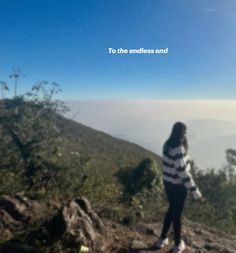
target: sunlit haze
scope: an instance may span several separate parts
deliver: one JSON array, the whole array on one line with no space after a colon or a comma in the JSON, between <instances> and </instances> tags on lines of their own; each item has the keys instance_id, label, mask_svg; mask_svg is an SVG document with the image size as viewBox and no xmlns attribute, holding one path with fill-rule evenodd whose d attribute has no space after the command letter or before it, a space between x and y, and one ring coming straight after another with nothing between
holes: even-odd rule
<instances>
[{"instance_id":1,"label":"sunlit haze","mask_svg":"<svg viewBox=\"0 0 236 253\"><path fill-rule=\"evenodd\" d=\"M204 169L207 167L221 168L225 163L225 149L231 147L236 149L236 101L209 101L205 100L191 101L183 101L177 100L173 101L145 100L91 100L87 101L67 101L72 111L66 116L77 121L120 138L134 142L149 149L158 154L161 154L162 147L163 143L169 135L173 124L177 121L182 121L186 123L188 128L187 133L190 145L190 151L192 157L200 168Z\"/></svg>"}]
</instances>

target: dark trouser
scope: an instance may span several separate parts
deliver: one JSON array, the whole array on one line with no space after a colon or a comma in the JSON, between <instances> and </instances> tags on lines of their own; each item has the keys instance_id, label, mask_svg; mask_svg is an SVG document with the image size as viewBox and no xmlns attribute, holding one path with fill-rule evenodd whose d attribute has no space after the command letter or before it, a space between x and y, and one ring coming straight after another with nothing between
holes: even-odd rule
<instances>
[{"instance_id":1,"label":"dark trouser","mask_svg":"<svg viewBox=\"0 0 236 253\"><path fill-rule=\"evenodd\" d=\"M187 190L184 185L175 185L164 181L165 191L167 195L169 203L169 208L166 214L164 221L163 230L162 228L161 238L164 239L166 238L170 227L173 221L174 238L176 246L180 243L181 239L181 216L186 198L187 196Z\"/></svg>"}]
</instances>

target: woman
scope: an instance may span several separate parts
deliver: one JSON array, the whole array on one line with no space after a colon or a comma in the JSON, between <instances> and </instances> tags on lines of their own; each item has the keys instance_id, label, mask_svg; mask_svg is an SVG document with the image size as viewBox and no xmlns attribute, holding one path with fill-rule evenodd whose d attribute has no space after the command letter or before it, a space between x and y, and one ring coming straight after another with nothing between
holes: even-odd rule
<instances>
[{"instance_id":1,"label":"woman","mask_svg":"<svg viewBox=\"0 0 236 253\"><path fill-rule=\"evenodd\" d=\"M188 191L191 193L194 199L198 199L201 198L201 194L199 190L195 184L190 173L190 159L187 153L188 151L188 144L186 136L186 131L187 129L184 123L178 122L174 124L171 134L169 138L165 143L163 149L163 157L162 161L163 165L163 180L166 194L168 198L169 204L169 208L166 214L162 231L160 239L156 242L155 246L160 249L169 243L167 235L170 227L173 222L174 238L175 244L173 248L173 253L181 253L186 247L184 242L181 238L181 216Z\"/></svg>"}]
</instances>

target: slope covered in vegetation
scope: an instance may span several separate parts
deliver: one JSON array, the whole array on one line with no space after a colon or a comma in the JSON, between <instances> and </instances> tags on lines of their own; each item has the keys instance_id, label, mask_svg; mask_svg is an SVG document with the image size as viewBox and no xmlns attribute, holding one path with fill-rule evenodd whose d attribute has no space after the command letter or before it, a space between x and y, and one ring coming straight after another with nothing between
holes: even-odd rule
<instances>
[{"instance_id":1,"label":"slope covered in vegetation","mask_svg":"<svg viewBox=\"0 0 236 253\"><path fill-rule=\"evenodd\" d=\"M63 117L62 113L67 109L62 102L52 100L53 94L57 92L57 87L53 86L48 92L43 85L39 84L33 88L31 93L11 99L1 99L0 104L0 151L1 155L0 166L0 196L7 195L13 197L18 196L15 202L27 209L28 204L24 204L27 198L40 203L44 208L37 208L43 212L38 214L39 218L27 225L27 231L23 231L24 236L20 240L29 243L29 237L36 243L32 237L32 231L40 231L44 233L41 229L47 220L54 215L56 211L70 200L80 196L84 196L89 199L99 216L128 227L144 222L161 222L167 206L162 183L160 157L139 146L113 137L85 126ZM209 227L214 227L229 233L236 234L236 181L235 170L236 152L231 149L226 150L227 166L218 171L212 170L204 172L198 171L193 162L192 172L205 198L205 202L193 202L190 197L186 206L185 216L190 220L204 224ZM5 229L0 241L5 241L9 236L9 227ZM2 221L12 221L8 214L2 211ZM8 197L1 197L0 202L4 209L4 203L8 203ZM24 213L20 213L17 217L24 217ZM31 216L25 216L26 220ZM25 224L22 229L26 229Z\"/></svg>"}]
</instances>

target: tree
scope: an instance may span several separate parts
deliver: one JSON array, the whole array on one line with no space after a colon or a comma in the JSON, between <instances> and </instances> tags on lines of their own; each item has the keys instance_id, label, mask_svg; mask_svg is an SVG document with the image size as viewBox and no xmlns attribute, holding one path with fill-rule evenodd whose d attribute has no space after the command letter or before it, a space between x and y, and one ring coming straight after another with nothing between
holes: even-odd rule
<instances>
[{"instance_id":1,"label":"tree","mask_svg":"<svg viewBox=\"0 0 236 253\"><path fill-rule=\"evenodd\" d=\"M235 176L236 164L236 150L230 148L226 150L226 159L227 163L226 167L226 171L229 181L234 181Z\"/></svg>"},{"instance_id":2,"label":"tree","mask_svg":"<svg viewBox=\"0 0 236 253\"><path fill-rule=\"evenodd\" d=\"M53 100L54 95L60 92L59 85L53 81L50 85L47 81L41 81L32 87L31 91L22 96L16 96L12 99L7 99L0 102L0 138L1 136L0 148L1 156L5 158L1 160L0 167L2 169L9 169L9 170L18 168L32 186L34 184L37 177L37 172L40 171L43 178L47 173L47 177L54 170L58 168L52 165L55 159L60 153L60 144L64 141L56 125L58 114L63 113L69 109L62 102L57 100Z\"/></svg>"},{"instance_id":3,"label":"tree","mask_svg":"<svg viewBox=\"0 0 236 253\"><path fill-rule=\"evenodd\" d=\"M214 169L214 168L203 171L197 170L193 170L195 174L196 180L197 183L206 200L204 205L200 202L193 201L189 203L191 205L187 205L186 213L191 219L199 222L203 222L209 226L213 226L221 229L231 233L235 233L236 231L235 227L236 223L236 178L235 174L236 158L236 151L232 149L226 149L226 155L227 165L220 169ZM200 212L195 212L196 208Z\"/></svg>"},{"instance_id":4,"label":"tree","mask_svg":"<svg viewBox=\"0 0 236 253\"><path fill-rule=\"evenodd\" d=\"M154 189L160 191L160 190L162 186L161 174L160 170L157 165L157 163L154 159L148 158L146 158L139 163L137 167L129 169L121 169L117 174L117 176L120 182L124 187L125 188L125 192L131 195L134 195L145 190L149 190Z\"/></svg>"},{"instance_id":5,"label":"tree","mask_svg":"<svg viewBox=\"0 0 236 253\"><path fill-rule=\"evenodd\" d=\"M2 81L0 81L1 91L1 96L3 100L4 96L4 92L9 90L9 89L6 82Z\"/></svg>"},{"instance_id":6,"label":"tree","mask_svg":"<svg viewBox=\"0 0 236 253\"><path fill-rule=\"evenodd\" d=\"M18 68L14 68L13 67L12 72L9 76L9 78L13 79L14 83L14 95L16 98L17 94L17 86L18 80L21 75L23 75L21 69L22 68L16 67Z\"/></svg>"}]
</instances>

